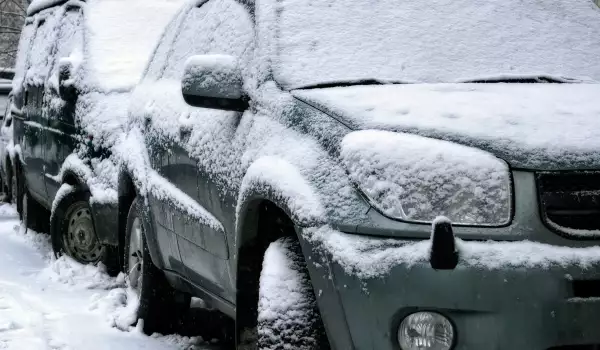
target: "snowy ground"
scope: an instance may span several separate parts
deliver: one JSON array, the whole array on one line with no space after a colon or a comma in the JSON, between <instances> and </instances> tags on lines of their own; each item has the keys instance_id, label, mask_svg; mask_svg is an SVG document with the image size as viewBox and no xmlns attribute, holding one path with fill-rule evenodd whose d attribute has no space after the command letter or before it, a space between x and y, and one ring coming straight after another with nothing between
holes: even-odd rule
<instances>
[{"instance_id":1,"label":"snowy ground","mask_svg":"<svg viewBox=\"0 0 600 350\"><path fill-rule=\"evenodd\" d=\"M84 349L88 350L105 349L146 349L150 350L167 349L220 349L212 342L205 342L200 335L203 327L202 316L192 315L181 333L196 336L189 337L177 335L162 336L156 335L149 337L144 335L135 328L126 326L131 319L133 304L127 302L128 291L122 278L111 278L95 267L81 265L66 257L53 259L48 235L23 230L12 206L3 203L0 207L0 349L24 349L28 350L47 349ZM199 312L207 310L193 309ZM210 335L204 337L210 340Z\"/></svg>"}]
</instances>

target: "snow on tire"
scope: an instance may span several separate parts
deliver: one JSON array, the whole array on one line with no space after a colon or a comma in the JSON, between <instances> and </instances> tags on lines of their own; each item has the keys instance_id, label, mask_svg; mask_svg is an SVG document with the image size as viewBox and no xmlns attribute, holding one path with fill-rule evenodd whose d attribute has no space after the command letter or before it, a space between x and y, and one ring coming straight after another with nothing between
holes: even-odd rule
<instances>
[{"instance_id":1,"label":"snow on tire","mask_svg":"<svg viewBox=\"0 0 600 350\"><path fill-rule=\"evenodd\" d=\"M329 348L324 335L324 330L311 283L299 243L291 238L283 238L276 241L269 246L265 253L260 279L258 309L258 350L294 349L305 350Z\"/></svg>"}]
</instances>

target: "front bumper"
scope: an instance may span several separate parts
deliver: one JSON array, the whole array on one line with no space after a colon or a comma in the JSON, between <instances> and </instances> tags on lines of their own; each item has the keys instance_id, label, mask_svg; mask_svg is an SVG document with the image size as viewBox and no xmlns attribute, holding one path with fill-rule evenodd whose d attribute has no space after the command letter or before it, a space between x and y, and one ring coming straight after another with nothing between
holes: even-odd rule
<instances>
[{"instance_id":1,"label":"front bumper","mask_svg":"<svg viewBox=\"0 0 600 350\"><path fill-rule=\"evenodd\" d=\"M561 248L528 242L482 243L461 242L459 247L465 253L455 270L439 271L433 270L427 261L429 241L412 242L390 239L369 238L330 231L319 236L309 230L302 230L301 235L311 277L332 347L336 349L367 349L398 350L397 329L403 317L417 310L433 310L445 315L454 323L457 338L454 350L504 349L543 350L561 346L589 345L600 344L600 284L593 281L600 281L600 248Z\"/></svg>"}]
</instances>

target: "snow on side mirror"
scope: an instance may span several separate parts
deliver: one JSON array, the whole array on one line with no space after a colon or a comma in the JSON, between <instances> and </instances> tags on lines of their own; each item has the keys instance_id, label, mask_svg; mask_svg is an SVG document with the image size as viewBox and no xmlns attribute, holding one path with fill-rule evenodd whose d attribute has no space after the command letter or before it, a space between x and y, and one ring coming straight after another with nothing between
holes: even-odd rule
<instances>
[{"instance_id":1,"label":"snow on side mirror","mask_svg":"<svg viewBox=\"0 0 600 350\"><path fill-rule=\"evenodd\" d=\"M74 81L72 76L72 72L74 67L72 61L69 59L60 59L59 62L58 72L59 94L61 98L66 101L70 101L76 99L76 90L74 85Z\"/></svg>"},{"instance_id":2,"label":"snow on side mirror","mask_svg":"<svg viewBox=\"0 0 600 350\"><path fill-rule=\"evenodd\" d=\"M182 82L182 93L184 98L187 103L193 106L207 108L242 112L248 108L248 100L243 91L243 83L241 71L236 58L228 55L198 55L190 57L186 62Z\"/></svg>"}]
</instances>

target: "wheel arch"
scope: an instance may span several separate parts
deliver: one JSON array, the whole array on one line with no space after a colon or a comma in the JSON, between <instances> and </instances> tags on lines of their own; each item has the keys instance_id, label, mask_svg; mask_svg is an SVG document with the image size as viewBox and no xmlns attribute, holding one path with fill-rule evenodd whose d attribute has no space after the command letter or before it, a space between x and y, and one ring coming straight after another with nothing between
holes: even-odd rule
<instances>
[{"instance_id":1,"label":"wheel arch","mask_svg":"<svg viewBox=\"0 0 600 350\"><path fill-rule=\"evenodd\" d=\"M124 169L119 172L118 181L118 202L117 206L118 216L118 238L119 246L123 259L125 252L125 242L128 216L130 208L136 197L139 203L143 206L147 198L138 191L133 176L126 170ZM144 207L142 210L143 219L141 220L144 227L145 236L152 261L157 268L163 269L165 265L161 257L158 245L158 240L154 228L150 211Z\"/></svg>"},{"instance_id":2,"label":"wheel arch","mask_svg":"<svg viewBox=\"0 0 600 350\"><path fill-rule=\"evenodd\" d=\"M88 185L87 185L86 181L79 176L74 172L70 170L65 170L62 176L61 180L61 184L67 184L77 188L81 191L89 191Z\"/></svg>"}]
</instances>

